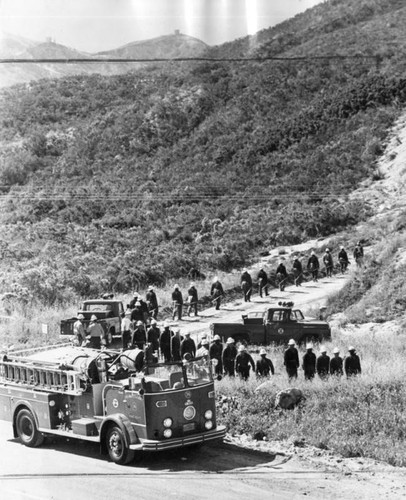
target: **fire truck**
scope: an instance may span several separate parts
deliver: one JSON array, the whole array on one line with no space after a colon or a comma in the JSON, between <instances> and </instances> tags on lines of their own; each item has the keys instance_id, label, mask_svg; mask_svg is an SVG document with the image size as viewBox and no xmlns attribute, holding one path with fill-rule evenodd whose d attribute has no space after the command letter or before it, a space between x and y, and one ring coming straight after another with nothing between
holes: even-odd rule
<instances>
[{"instance_id":1,"label":"fire truck","mask_svg":"<svg viewBox=\"0 0 406 500\"><path fill-rule=\"evenodd\" d=\"M226 428L217 425L216 416L214 383L211 362L205 358L185 359L179 362L161 363L154 358L147 357L144 351L137 349L122 351L96 350L71 346L53 346L26 352L2 354L0 360L0 418L12 422L14 437L18 437L23 444L29 447L40 446L47 435L75 438L100 444L101 453L108 454L111 460L118 464L126 464L132 461L137 453L144 450L155 451L184 447L224 438Z\"/></svg>"}]
</instances>

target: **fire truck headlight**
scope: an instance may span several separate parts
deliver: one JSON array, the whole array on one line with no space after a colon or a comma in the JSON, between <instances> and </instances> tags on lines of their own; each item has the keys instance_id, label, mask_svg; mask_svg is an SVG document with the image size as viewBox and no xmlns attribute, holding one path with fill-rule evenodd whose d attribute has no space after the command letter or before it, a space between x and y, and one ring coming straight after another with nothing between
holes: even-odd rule
<instances>
[{"instance_id":1,"label":"fire truck headlight","mask_svg":"<svg viewBox=\"0 0 406 500\"><path fill-rule=\"evenodd\" d=\"M204 425L205 425L206 430L209 430L213 428L213 422L211 420L207 420Z\"/></svg>"},{"instance_id":2,"label":"fire truck headlight","mask_svg":"<svg viewBox=\"0 0 406 500\"><path fill-rule=\"evenodd\" d=\"M207 410L204 414L205 419L210 420L211 420L213 416L213 412L211 410Z\"/></svg>"},{"instance_id":3,"label":"fire truck headlight","mask_svg":"<svg viewBox=\"0 0 406 500\"><path fill-rule=\"evenodd\" d=\"M172 430L168 428L166 428L163 433L164 437L166 438L170 438L172 435Z\"/></svg>"},{"instance_id":4,"label":"fire truck headlight","mask_svg":"<svg viewBox=\"0 0 406 500\"><path fill-rule=\"evenodd\" d=\"M170 428L172 426L173 422L173 420L172 419L168 417L169 418L165 418L163 422L163 426L166 428Z\"/></svg>"}]
</instances>

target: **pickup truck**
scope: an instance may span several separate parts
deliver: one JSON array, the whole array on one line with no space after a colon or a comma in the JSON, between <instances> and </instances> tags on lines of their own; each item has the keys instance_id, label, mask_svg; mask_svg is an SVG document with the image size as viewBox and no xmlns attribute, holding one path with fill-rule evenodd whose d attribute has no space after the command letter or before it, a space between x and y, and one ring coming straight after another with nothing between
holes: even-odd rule
<instances>
[{"instance_id":1,"label":"pickup truck","mask_svg":"<svg viewBox=\"0 0 406 500\"><path fill-rule=\"evenodd\" d=\"M102 326L108 339L112 339L114 336L121 335L121 328L122 314L124 311L123 302L115 300L96 299L94 300L85 300L77 314L82 314L86 318L82 321L85 328L86 329L90 321L91 316L95 315ZM74 335L73 328L75 322L77 318L75 317L60 321L60 335Z\"/></svg>"},{"instance_id":2,"label":"pickup truck","mask_svg":"<svg viewBox=\"0 0 406 500\"><path fill-rule=\"evenodd\" d=\"M237 342L266 345L272 343L276 343L280 344L287 343L290 339L294 339L296 343L304 343L310 341L315 342L319 342L331 339L331 330L329 325L326 321L311 319L306 319L303 314L299 309L294 309L293 306L280 306L270 307L264 311L253 312L243 315L241 323L212 323L211 330L213 335L218 335L224 340L231 336Z\"/></svg>"}]
</instances>

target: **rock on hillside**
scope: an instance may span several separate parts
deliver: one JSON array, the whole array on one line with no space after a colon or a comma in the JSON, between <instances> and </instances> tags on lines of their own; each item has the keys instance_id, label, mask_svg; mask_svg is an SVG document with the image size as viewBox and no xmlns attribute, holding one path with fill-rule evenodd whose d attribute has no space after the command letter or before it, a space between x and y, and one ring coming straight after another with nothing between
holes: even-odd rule
<instances>
[{"instance_id":1,"label":"rock on hillside","mask_svg":"<svg viewBox=\"0 0 406 500\"><path fill-rule=\"evenodd\" d=\"M148 40L134 42L113 50L101 52L98 55L121 58L170 58L193 57L197 57L203 54L208 47L205 43L198 39L178 32L173 33L175 34L163 36Z\"/></svg>"}]
</instances>

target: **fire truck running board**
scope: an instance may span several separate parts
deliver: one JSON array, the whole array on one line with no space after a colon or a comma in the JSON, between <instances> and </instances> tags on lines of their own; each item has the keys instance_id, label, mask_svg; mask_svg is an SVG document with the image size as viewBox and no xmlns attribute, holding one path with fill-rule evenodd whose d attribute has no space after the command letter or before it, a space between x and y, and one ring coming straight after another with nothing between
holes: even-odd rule
<instances>
[{"instance_id":1,"label":"fire truck running board","mask_svg":"<svg viewBox=\"0 0 406 500\"><path fill-rule=\"evenodd\" d=\"M39 431L47 435L52 435L64 437L69 438L81 439L82 440L98 443L100 442L100 440L99 436L87 436L74 433L72 430L67 431L63 430L55 429L43 428L39 428Z\"/></svg>"}]
</instances>

